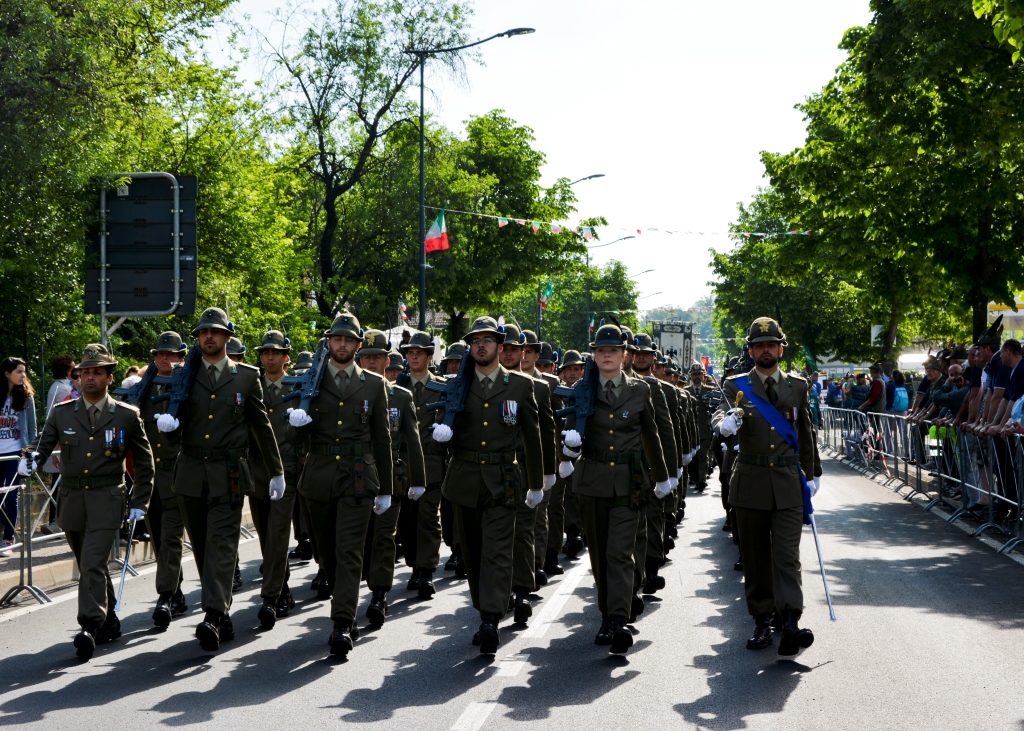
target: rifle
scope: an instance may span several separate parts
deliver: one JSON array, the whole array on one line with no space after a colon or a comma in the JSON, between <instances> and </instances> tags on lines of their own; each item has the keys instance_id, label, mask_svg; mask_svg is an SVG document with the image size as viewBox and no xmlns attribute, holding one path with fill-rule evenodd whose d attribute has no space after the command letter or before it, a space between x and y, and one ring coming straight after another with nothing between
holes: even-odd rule
<instances>
[{"instance_id":1,"label":"rifle","mask_svg":"<svg viewBox=\"0 0 1024 731\"><path fill-rule=\"evenodd\" d=\"M575 413L576 419L574 428L583 439L585 435L587 419L595 413L595 402L597 393L599 389L599 371L594 358L589 358L586 363L583 374L577 383L572 388L560 385L554 389L554 393L563 398L567 406L555 412L556 417L562 418Z\"/></svg>"},{"instance_id":2,"label":"rifle","mask_svg":"<svg viewBox=\"0 0 1024 731\"><path fill-rule=\"evenodd\" d=\"M467 347L467 352L460 363L459 369L456 375L447 379L443 383L432 380L426 384L426 389L444 394L444 399L431 403L426 406L428 412L444 408L445 413L441 423L453 429L456 416L464 410L466 398L469 390L470 381L475 364L470 355Z\"/></svg>"},{"instance_id":3,"label":"rifle","mask_svg":"<svg viewBox=\"0 0 1024 731\"><path fill-rule=\"evenodd\" d=\"M146 369L145 374L139 382L128 388L118 388L114 390L114 394L121 397L121 401L137 407L141 405L158 375L158 373L155 361L151 361Z\"/></svg>"},{"instance_id":4,"label":"rifle","mask_svg":"<svg viewBox=\"0 0 1024 731\"><path fill-rule=\"evenodd\" d=\"M180 405L188 400L193 382L200 369L203 358L201 347L197 344L191 347L183 365L175 368L171 377L155 376L152 382L163 385L169 385L168 389L161 395L152 398L152 403L157 403L167 400L171 401L166 413L176 418Z\"/></svg>"},{"instance_id":5,"label":"rifle","mask_svg":"<svg viewBox=\"0 0 1024 731\"><path fill-rule=\"evenodd\" d=\"M300 398L299 408L308 413L312 402L319 394L321 385L330 357L327 338L321 338L314 356L312 367L299 376L287 376L282 379L284 383L299 384L294 391L282 395L282 402Z\"/></svg>"},{"instance_id":6,"label":"rifle","mask_svg":"<svg viewBox=\"0 0 1024 731\"><path fill-rule=\"evenodd\" d=\"M397 376L396 383L397 385L412 391L412 380L411 371L407 361L401 373Z\"/></svg>"}]
</instances>

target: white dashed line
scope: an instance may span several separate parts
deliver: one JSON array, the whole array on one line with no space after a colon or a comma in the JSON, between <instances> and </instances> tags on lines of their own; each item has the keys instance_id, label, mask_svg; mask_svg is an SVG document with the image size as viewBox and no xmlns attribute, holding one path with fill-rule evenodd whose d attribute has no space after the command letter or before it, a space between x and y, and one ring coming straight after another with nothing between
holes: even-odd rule
<instances>
[{"instance_id":1,"label":"white dashed line","mask_svg":"<svg viewBox=\"0 0 1024 731\"><path fill-rule=\"evenodd\" d=\"M452 731L479 731L487 720L489 716L496 706L496 702L488 701L490 702L474 702L469 705L452 727Z\"/></svg>"}]
</instances>

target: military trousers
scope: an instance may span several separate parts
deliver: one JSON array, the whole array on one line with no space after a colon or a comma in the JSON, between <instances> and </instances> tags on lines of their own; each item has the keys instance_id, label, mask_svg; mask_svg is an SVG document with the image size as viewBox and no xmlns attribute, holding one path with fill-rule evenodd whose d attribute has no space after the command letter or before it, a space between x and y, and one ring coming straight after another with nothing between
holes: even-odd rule
<instances>
[{"instance_id":1,"label":"military trousers","mask_svg":"<svg viewBox=\"0 0 1024 731\"><path fill-rule=\"evenodd\" d=\"M116 599L107 565L112 546L119 537L119 531L124 513L126 498L125 487L121 486L88 490L61 488L57 519L75 556L80 574L78 598L78 622L80 626L101 626L114 606Z\"/></svg>"},{"instance_id":2,"label":"military trousers","mask_svg":"<svg viewBox=\"0 0 1024 731\"><path fill-rule=\"evenodd\" d=\"M752 615L787 609L803 610L800 549L803 521L803 506L782 509L762 510L734 506L736 525L738 529L740 554L743 564L744 582L748 613Z\"/></svg>"},{"instance_id":3,"label":"military trousers","mask_svg":"<svg viewBox=\"0 0 1024 731\"><path fill-rule=\"evenodd\" d=\"M665 556L664 547L665 519L665 502L669 498L659 499L651 493L648 497L644 510L647 525L646 548L646 559L658 559L659 564Z\"/></svg>"},{"instance_id":4,"label":"military trousers","mask_svg":"<svg viewBox=\"0 0 1024 731\"><path fill-rule=\"evenodd\" d=\"M323 572L330 585L332 594L331 611L332 620L348 625L354 624L359 600L364 546L373 506L373 497L369 495L362 497L333 497L329 502L306 498L312 528L316 538Z\"/></svg>"},{"instance_id":5,"label":"military trousers","mask_svg":"<svg viewBox=\"0 0 1024 731\"><path fill-rule=\"evenodd\" d=\"M402 512L399 518L398 529L406 565L412 568L432 572L437 569L440 559L440 546L442 541L441 502L441 483L426 485L426 491L416 502L402 497Z\"/></svg>"},{"instance_id":6,"label":"military trousers","mask_svg":"<svg viewBox=\"0 0 1024 731\"><path fill-rule=\"evenodd\" d=\"M178 495L182 508L186 528L200 575L202 588L201 603L204 611L228 615L232 602L232 586L237 558L243 506L241 501L235 502L230 499L228 485L212 487L205 481L202 492L199 497Z\"/></svg>"},{"instance_id":7,"label":"military trousers","mask_svg":"<svg viewBox=\"0 0 1024 731\"><path fill-rule=\"evenodd\" d=\"M548 539L549 525L549 510L551 503L552 488L544 493L542 501L535 509L534 542L534 560L537 568L542 567L545 557Z\"/></svg>"},{"instance_id":8,"label":"military trousers","mask_svg":"<svg viewBox=\"0 0 1024 731\"><path fill-rule=\"evenodd\" d=\"M250 495L250 507L256 529L259 537L263 559L263 576L261 596L268 603L274 603L281 594L289 576L288 555L293 516L298 494L296 485L292 482L287 482L284 494L280 500L272 501L268 497L257 499Z\"/></svg>"},{"instance_id":9,"label":"military trousers","mask_svg":"<svg viewBox=\"0 0 1024 731\"><path fill-rule=\"evenodd\" d=\"M415 511L415 504L405 498L394 495L389 510L380 515L371 513L367 529L362 564L362 576L371 590L381 590L388 591L393 587L397 549L396 544L397 529L404 514ZM408 503L414 505L410 510ZM403 541L403 552L406 550Z\"/></svg>"},{"instance_id":10,"label":"military trousers","mask_svg":"<svg viewBox=\"0 0 1024 731\"><path fill-rule=\"evenodd\" d=\"M619 504L622 498L599 498L577 494L583 528L587 537L588 552L598 591L598 607L603 616L616 616L626 619L630 616L631 599L634 588L634 553L638 540L637 536L641 512Z\"/></svg>"},{"instance_id":11,"label":"military trousers","mask_svg":"<svg viewBox=\"0 0 1024 731\"><path fill-rule=\"evenodd\" d=\"M549 493L548 498L547 519L548 527L544 553L538 553L538 559L542 561L546 559L546 549L553 550L556 554L561 552L565 523L566 508L565 504L566 496L566 480L559 476Z\"/></svg>"},{"instance_id":12,"label":"military trousers","mask_svg":"<svg viewBox=\"0 0 1024 731\"><path fill-rule=\"evenodd\" d=\"M518 589L525 589L531 592L536 590L535 543L534 535L537 519L537 509L531 508L521 499L516 501L515 534L513 557L513 588Z\"/></svg>"},{"instance_id":13,"label":"military trousers","mask_svg":"<svg viewBox=\"0 0 1024 731\"><path fill-rule=\"evenodd\" d=\"M309 540L314 562L319 566L321 563L321 559L318 542L314 531L312 517L305 497L300 493L296 498L297 507L300 517L300 521L303 533L299 534Z\"/></svg>"},{"instance_id":14,"label":"military trousers","mask_svg":"<svg viewBox=\"0 0 1024 731\"><path fill-rule=\"evenodd\" d=\"M182 562L184 535L184 519L177 495L172 491L173 472L169 470L157 469L154 476L154 489L146 519L157 560L157 568L155 582L157 594L172 594L178 590L183 579Z\"/></svg>"},{"instance_id":15,"label":"military trousers","mask_svg":"<svg viewBox=\"0 0 1024 731\"><path fill-rule=\"evenodd\" d=\"M696 453L687 469L687 473L691 481L697 486L706 485L709 472L710 460L711 436L706 437L702 437Z\"/></svg>"},{"instance_id":16,"label":"military trousers","mask_svg":"<svg viewBox=\"0 0 1024 731\"><path fill-rule=\"evenodd\" d=\"M508 612L508 603L513 584L513 549L516 531L517 509L495 503L485 485L481 483L479 500L476 507L453 504L455 520L461 543L473 606L483 615L488 614L502 617Z\"/></svg>"}]
</instances>

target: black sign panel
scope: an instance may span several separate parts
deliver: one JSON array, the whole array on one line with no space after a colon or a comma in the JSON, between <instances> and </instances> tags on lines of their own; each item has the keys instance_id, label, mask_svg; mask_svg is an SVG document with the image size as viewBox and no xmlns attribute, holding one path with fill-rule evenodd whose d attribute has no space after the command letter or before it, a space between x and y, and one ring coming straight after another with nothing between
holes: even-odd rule
<instances>
[{"instance_id":1,"label":"black sign panel","mask_svg":"<svg viewBox=\"0 0 1024 731\"><path fill-rule=\"evenodd\" d=\"M106 192L105 228L106 232L106 271L100 269L100 238L98 229L86 247L86 313L100 313L100 279L106 277L108 314L167 311L174 304L174 200L171 182L165 178L133 179L129 185L108 188ZM180 293L176 315L195 314L197 283L197 232L196 215L197 177L177 177L179 189L179 263Z\"/></svg>"}]
</instances>

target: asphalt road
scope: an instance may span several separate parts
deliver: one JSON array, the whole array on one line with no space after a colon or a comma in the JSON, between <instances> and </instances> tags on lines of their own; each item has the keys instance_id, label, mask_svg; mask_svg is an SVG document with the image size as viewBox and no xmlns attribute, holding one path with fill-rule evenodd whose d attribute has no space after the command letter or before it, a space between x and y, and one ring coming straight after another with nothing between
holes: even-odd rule
<instances>
[{"instance_id":1,"label":"asphalt road","mask_svg":"<svg viewBox=\"0 0 1024 731\"><path fill-rule=\"evenodd\" d=\"M76 609L73 590L57 595L55 604L35 609L26 604L0 613L0 725L39 728L111 729L193 725L274 730L322 727L342 721L366 728L409 729L547 728L868 729L1024 728L1021 678L1024 667L1024 568L867 479L826 460L824 484L815 506L839 621L829 623L811 532L805 528L803 554L806 607L803 624L815 630L816 643L794 660L781 660L773 648L756 653L744 649L752 624L744 609L741 575L731 569L737 552L721 525L723 516L717 490L690 498L681 540L664 572L669 584L635 625L635 646L620 659L592 643L598 622L593 581L585 557L540 591L529 629L502 628L502 645L493 661L481 657L469 641L479 621L469 602L465 584L445 574L432 601L420 601L404 590L409 569L398 570L389 620L380 631L366 631L345 663L328 657L326 642L331 628L326 606L306 588L316 569L310 564L292 567L299 607L270 632L259 629L258 543L246 541L240 550L246 584L232 608L237 637L214 656L201 651L194 637L199 591L194 564L186 563L186 589L192 610L162 633L149 620L155 598L151 571L126 583L122 639L100 647L90 663L78 661L71 646Z\"/></svg>"}]
</instances>

